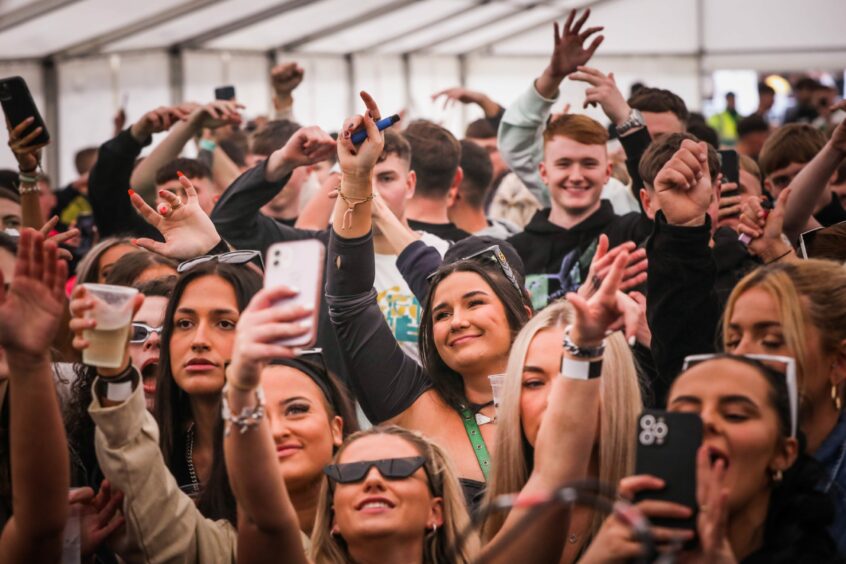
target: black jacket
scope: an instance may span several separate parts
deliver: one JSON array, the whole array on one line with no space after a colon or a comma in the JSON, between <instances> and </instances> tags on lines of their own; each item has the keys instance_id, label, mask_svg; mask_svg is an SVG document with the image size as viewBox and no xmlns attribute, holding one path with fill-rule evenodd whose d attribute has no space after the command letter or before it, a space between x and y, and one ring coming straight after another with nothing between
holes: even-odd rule
<instances>
[{"instance_id":1,"label":"black jacket","mask_svg":"<svg viewBox=\"0 0 846 564\"><path fill-rule=\"evenodd\" d=\"M142 144L138 143L127 128L100 147L96 164L90 172L88 198L92 207L95 222L101 238L119 235L151 238L157 241L164 241L162 235L137 214L129 198L128 191L135 162L141 151L149 142Z\"/></svg>"},{"instance_id":2,"label":"black jacket","mask_svg":"<svg viewBox=\"0 0 846 564\"><path fill-rule=\"evenodd\" d=\"M608 237L611 248L629 240L639 244L649 235L652 223L644 214L632 213L621 216L615 215L609 201L602 200L599 208L594 214L569 230L549 222L550 208L538 211L522 232L509 238L508 242L514 246L524 263L528 287L533 295L533 301L536 307L543 306L536 297L543 296L549 302L577 288L585 279L598 242L599 235L605 233Z\"/></svg>"}]
</instances>

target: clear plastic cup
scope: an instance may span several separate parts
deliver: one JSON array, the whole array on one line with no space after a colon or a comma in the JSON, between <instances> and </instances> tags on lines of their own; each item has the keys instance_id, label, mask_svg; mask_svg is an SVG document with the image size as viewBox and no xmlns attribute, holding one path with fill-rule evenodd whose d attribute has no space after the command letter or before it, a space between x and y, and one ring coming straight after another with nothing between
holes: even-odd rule
<instances>
[{"instance_id":1,"label":"clear plastic cup","mask_svg":"<svg viewBox=\"0 0 846 564\"><path fill-rule=\"evenodd\" d=\"M498 412L501 401L503 388L506 374L497 374L488 376L491 385L494 404L498 417Z\"/></svg>"},{"instance_id":2,"label":"clear plastic cup","mask_svg":"<svg viewBox=\"0 0 846 564\"><path fill-rule=\"evenodd\" d=\"M83 363L104 368L120 368L124 359L129 331L132 319L134 298L138 291L134 288L101 284L83 284L94 303L94 308L87 313L86 317L95 319L97 323L96 328L83 331L83 337L90 343L88 348L83 350Z\"/></svg>"}]
</instances>

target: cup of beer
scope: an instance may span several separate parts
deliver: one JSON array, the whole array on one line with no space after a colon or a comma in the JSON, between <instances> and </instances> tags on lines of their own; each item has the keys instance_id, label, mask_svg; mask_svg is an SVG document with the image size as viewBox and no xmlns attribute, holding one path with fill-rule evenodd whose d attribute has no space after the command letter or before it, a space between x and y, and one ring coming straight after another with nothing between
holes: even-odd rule
<instances>
[{"instance_id":1,"label":"cup of beer","mask_svg":"<svg viewBox=\"0 0 846 564\"><path fill-rule=\"evenodd\" d=\"M89 342L89 346L82 353L83 363L104 368L121 368L126 350L133 312L134 297L139 293L136 288L102 284L85 283L85 287L90 299L94 301L94 307L87 313L87 317L96 320L96 328L84 330L83 337Z\"/></svg>"}]
</instances>

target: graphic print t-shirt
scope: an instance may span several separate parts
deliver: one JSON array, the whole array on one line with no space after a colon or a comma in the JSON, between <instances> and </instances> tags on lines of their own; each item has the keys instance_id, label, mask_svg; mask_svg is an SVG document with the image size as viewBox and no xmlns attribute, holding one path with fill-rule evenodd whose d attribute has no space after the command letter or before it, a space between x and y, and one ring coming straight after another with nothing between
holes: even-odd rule
<instances>
[{"instance_id":1,"label":"graphic print t-shirt","mask_svg":"<svg viewBox=\"0 0 846 564\"><path fill-rule=\"evenodd\" d=\"M375 281L374 286L377 292L378 304L396 339L405 353L419 363L418 339L420 320L422 312L420 304L409 288L396 266L397 255L380 254L375 254ZM449 246L446 241L428 233L421 233L422 241L428 245L434 247L443 256Z\"/></svg>"}]
</instances>

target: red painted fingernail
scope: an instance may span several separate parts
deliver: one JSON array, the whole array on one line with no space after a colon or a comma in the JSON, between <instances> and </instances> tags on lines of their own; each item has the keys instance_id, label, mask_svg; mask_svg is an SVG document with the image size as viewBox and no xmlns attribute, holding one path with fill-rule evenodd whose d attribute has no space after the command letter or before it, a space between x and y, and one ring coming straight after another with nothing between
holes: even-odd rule
<instances>
[{"instance_id":1,"label":"red painted fingernail","mask_svg":"<svg viewBox=\"0 0 846 564\"><path fill-rule=\"evenodd\" d=\"M177 171L177 175L180 179L181 178L185 176L181 171Z\"/></svg>"},{"instance_id":2,"label":"red painted fingernail","mask_svg":"<svg viewBox=\"0 0 846 564\"><path fill-rule=\"evenodd\" d=\"M131 196L135 194L134 190L130 189L129 188L128 193Z\"/></svg>"},{"instance_id":3,"label":"red painted fingernail","mask_svg":"<svg viewBox=\"0 0 846 564\"><path fill-rule=\"evenodd\" d=\"M159 212L164 215L167 211L167 207L165 205L161 205L159 208Z\"/></svg>"},{"instance_id":4,"label":"red painted fingernail","mask_svg":"<svg viewBox=\"0 0 846 564\"><path fill-rule=\"evenodd\" d=\"M131 242L132 244L137 246L137 239L131 239Z\"/></svg>"},{"instance_id":5,"label":"red painted fingernail","mask_svg":"<svg viewBox=\"0 0 846 564\"><path fill-rule=\"evenodd\" d=\"M348 139L349 137L350 139L350 131L348 130L344 132L344 138Z\"/></svg>"}]
</instances>

